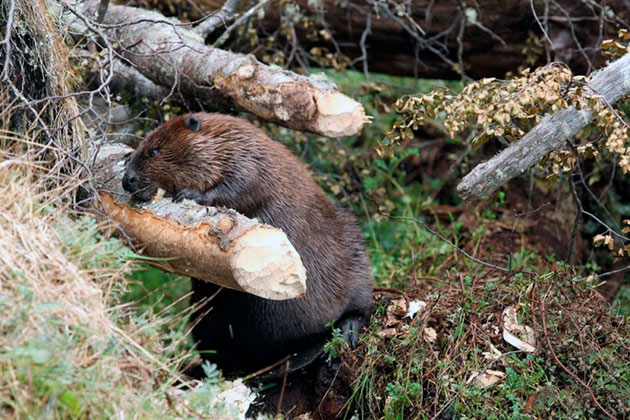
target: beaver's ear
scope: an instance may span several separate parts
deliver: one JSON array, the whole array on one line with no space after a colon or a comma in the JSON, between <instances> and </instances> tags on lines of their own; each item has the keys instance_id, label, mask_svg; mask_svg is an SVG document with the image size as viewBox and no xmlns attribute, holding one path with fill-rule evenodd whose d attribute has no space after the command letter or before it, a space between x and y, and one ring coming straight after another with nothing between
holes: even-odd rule
<instances>
[{"instance_id":1,"label":"beaver's ear","mask_svg":"<svg viewBox=\"0 0 630 420\"><path fill-rule=\"evenodd\" d=\"M194 132L198 132L201 128L201 124L199 120L195 117L191 115L189 115L184 121L185 127Z\"/></svg>"}]
</instances>

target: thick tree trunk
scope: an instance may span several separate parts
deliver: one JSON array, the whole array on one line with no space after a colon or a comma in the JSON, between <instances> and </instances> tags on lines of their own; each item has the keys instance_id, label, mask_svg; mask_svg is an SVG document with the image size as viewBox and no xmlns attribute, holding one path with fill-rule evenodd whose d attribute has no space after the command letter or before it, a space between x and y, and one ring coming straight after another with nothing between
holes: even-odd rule
<instances>
[{"instance_id":1,"label":"thick tree trunk","mask_svg":"<svg viewBox=\"0 0 630 420\"><path fill-rule=\"evenodd\" d=\"M121 180L125 165L125 157L133 150L119 144L101 146L95 159L94 182L100 197L96 204L108 219L114 221L128 239L137 245L144 255L156 258L147 262L169 272L195 277L226 287L269 299L280 300L294 298L304 294L306 289L306 275L300 257L282 230L259 223L230 210L201 206L191 202L173 203L171 199L162 198L140 205L132 202L130 195L122 189Z\"/></svg>"}]
</instances>

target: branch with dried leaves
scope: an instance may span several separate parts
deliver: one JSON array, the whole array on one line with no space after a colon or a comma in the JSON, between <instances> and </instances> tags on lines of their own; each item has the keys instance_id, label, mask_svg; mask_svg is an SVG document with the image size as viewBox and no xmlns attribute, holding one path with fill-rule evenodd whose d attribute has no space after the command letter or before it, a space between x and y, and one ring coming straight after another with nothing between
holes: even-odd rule
<instances>
[{"instance_id":1,"label":"branch with dried leaves","mask_svg":"<svg viewBox=\"0 0 630 420\"><path fill-rule=\"evenodd\" d=\"M512 179L520 175L529 169L551 152L561 148L565 142L593 120L594 116L590 110L586 109L578 110L574 105L544 118L518 142L512 144L487 162L480 164L464 177L457 187L457 191L464 200L470 201L491 193ZM622 97L630 93L630 53L621 58L596 74L583 90L588 93L593 93L601 95L601 101L607 104L613 104Z\"/></svg>"},{"instance_id":2,"label":"branch with dried leaves","mask_svg":"<svg viewBox=\"0 0 630 420\"><path fill-rule=\"evenodd\" d=\"M86 17L94 16L98 3L94 1L75 6L48 0L48 4L54 16L60 16L63 24L80 36L89 36L94 32L89 26L98 27L111 43L115 43L120 50L118 54L144 76L156 84L178 92L186 97L193 97L209 104L226 103L252 113L257 116L302 131L308 131L332 137L341 137L357 134L368 120L361 104L337 91L335 84L314 76L308 77L263 64L252 57L206 46L199 34L186 28L184 24L153 11L117 5L110 5L101 25L92 20L90 25L86 25Z\"/></svg>"},{"instance_id":3,"label":"branch with dried leaves","mask_svg":"<svg viewBox=\"0 0 630 420\"><path fill-rule=\"evenodd\" d=\"M142 250L143 254L150 257L149 263L165 271L195 277L219 285L269 299L280 300L294 298L306 293L306 274L299 255L282 230L258 223L231 210L203 206L187 201L183 203L174 203L171 199L163 198L137 206L122 188L121 181L126 162L126 156L133 150L120 144L102 145L95 159L94 180L100 198L95 203L106 216L118 225L126 237Z\"/></svg>"}]
</instances>

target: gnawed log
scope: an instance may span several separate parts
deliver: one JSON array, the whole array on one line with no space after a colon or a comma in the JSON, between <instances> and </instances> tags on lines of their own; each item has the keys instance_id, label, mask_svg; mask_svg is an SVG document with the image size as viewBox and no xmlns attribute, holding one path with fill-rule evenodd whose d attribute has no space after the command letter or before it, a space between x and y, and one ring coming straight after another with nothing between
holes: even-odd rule
<instances>
[{"instance_id":1,"label":"gnawed log","mask_svg":"<svg viewBox=\"0 0 630 420\"><path fill-rule=\"evenodd\" d=\"M167 19L160 13L127 6L110 5L103 22L102 34L122 49L121 54L141 73L153 82L189 97L194 97L211 105L220 102L227 102L260 117L298 130L309 131L332 137L341 137L357 134L368 121L362 105L337 91L335 84L316 76L308 77L263 64L253 57L206 46L202 37L174 19ZM87 25L85 21L95 14L96 1L74 6L49 0L48 4L54 16L61 16L63 23L81 35L94 36L94 24Z\"/></svg>"},{"instance_id":2,"label":"gnawed log","mask_svg":"<svg viewBox=\"0 0 630 420\"><path fill-rule=\"evenodd\" d=\"M280 300L294 298L304 294L306 275L300 257L282 230L249 219L231 210L202 206L190 201L175 203L169 198L161 198L145 203L136 203L122 187L121 182L125 167L126 156L133 150L120 144L103 145L97 154L93 171L100 204L105 215L117 224L125 235L142 250L142 254L156 259L147 262L166 271L198 278L226 287L269 299Z\"/></svg>"},{"instance_id":3,"label":"gnawed log","mask_svg":"<svg viewBox=\"0 0 630 420\"><path fill-rule=\"evenodd\" d=\"M480 164L464 177L457 187L457 191L464 200L470 201L491 193L504 184L528 170L549 153L562 147L567 139L574 135L593 120L593 114L587 109L578 110L573 106L545 117L519 141L512 144L490 160ZM630 93L630 53L598 72L583 90L588 93L596 93L602 96L600 100L611 105L622 97Z\"/></svg>"}]
</instances>

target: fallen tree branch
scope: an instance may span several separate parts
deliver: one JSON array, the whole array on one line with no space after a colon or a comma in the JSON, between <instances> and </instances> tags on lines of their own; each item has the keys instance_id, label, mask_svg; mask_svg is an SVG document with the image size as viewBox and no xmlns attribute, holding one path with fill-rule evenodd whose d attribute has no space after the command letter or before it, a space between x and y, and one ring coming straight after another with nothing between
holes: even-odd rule
<instances>
[{"instance_id":1,"label":"fallen tree branch","mask_svg":"<svg viewBox=\"0 0 630 420\"><path fill-rule=\"evenodd\" d=\"M551 152L560 148L565 144L566 139L571 137L593 120L593 114L587 109L579 110L572 106L544 118L518 142L512 144L490 160L477 166L468 174L464 177L457 187L457 191L465 201L474 200L491 193L512 179L522 174ZM630 94L630 53L626 55L597 73L584 89L585 92L600 94L604 103L613 104L623 96Z\"/></svg>"},{"instance_id":2,"label":"fallen tree branch","mask_svg":"<svg viewBox=\"0 0 630 420\"><path fill-rule=\"evenodd\" d=\"M236 10L240 4L240 0L226 0L222 7L218 9L195 27L193 31L205 38L213 32L220 26L225 24L234 19L236 15Z\"/></svg>"},{"instance_id":3,"label":"fallen tree branch","mask_svg":"<svg viewBox=\"0 0 630 420\"><path fill-rule=\"evenodd\" d=\"M314 76L308 77L263 64L253 57L206 46L199 35L174 19L168 19L159 13L138 8L116 5L110 5L101 28L111 42L121 47L120 54L141 73L156 84L170 88L175 87L182 95L197 98L207 103L227 102L264 119L277 122L288 127L303 131L309 131L331 137L341 137L357 134L368 120L361 104L337 91L333 83ZM94 15L95 1L73 7L63 2L61 6L53 0L47 1L54 16L61 16L62 22L80 35L89 36L91 31L85 26L85 17Z\"/></svg>"},{"instance_id":4,"label":"fallen tree branch","mask_svg":"<svg viewBox=\"0 0 630 420\"><path fill-rule=\"evenodd\" d=\"M105 214L119 226L127 237L142 249L143 254L158 259L147 262L166 271L198 278L226 287L269 299L280 300L294 298L305 293L306 274L299 255L282 230L258 223L231 210L202 206L192 202L174 203L171 199L163 198L139 205L134 205L129 194L122 188L121 182L127 155L133 150L118 143L101 147L96 157L94 170L95 182L100 198L99 202Z\"/></svg>"}]
</instances>

